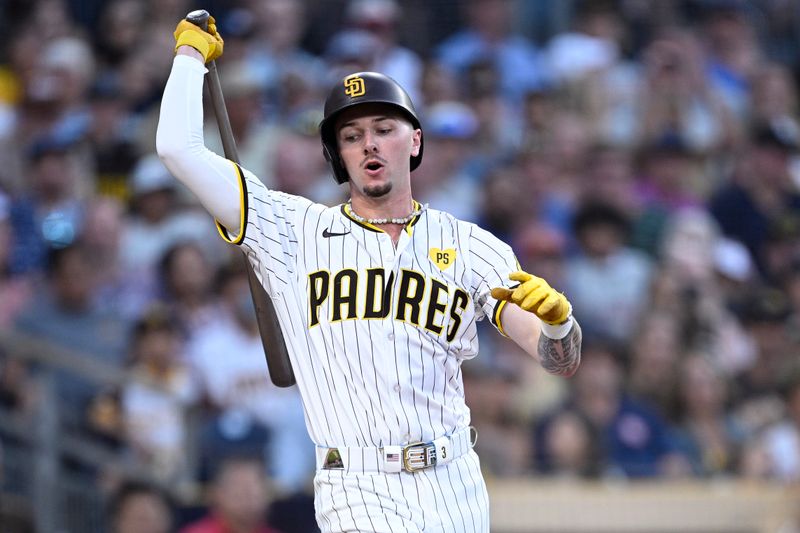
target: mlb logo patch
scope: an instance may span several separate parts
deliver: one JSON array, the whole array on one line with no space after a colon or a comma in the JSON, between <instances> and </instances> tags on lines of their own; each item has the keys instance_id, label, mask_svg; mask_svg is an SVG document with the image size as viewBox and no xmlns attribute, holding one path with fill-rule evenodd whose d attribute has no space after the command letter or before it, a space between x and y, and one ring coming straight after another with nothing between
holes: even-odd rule
<instances>
[{"instance_id":1,"label":"mlb logo patch","mask_svg":"<svg viewBox=\"0 0 800 533\"><path fill-rule=\"evenodd\" d=\"M343 470L344 466L342 458L339 450L335 448L331 448L328 452L325 459L324 464L325 469L330 469Z\"/></svg>"}]
</instances>

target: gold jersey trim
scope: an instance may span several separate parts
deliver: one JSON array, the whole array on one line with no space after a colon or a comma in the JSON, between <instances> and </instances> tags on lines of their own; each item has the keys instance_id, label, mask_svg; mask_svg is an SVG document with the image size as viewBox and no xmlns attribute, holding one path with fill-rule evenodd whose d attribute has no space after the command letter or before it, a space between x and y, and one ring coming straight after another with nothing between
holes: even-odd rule
<instances>
[{"instance_id":1,"label":"gold jersey trim","mask_svg":"<svg viewBox=\"0 0 800 533\"><path fill-rule=\"evenodd\" d=\"M246 183L242 169L237 163L230 161L234 166L236 172L239 179L240 205L240 225L235 238L231 236L227 229L215 218L215 224L220 235L227 243L238 245L243 242L247 225L248 203L246 189Z\"/></svg>"},{"instance_id":2,"label":"gold jersey trim","mask_svg":"<svg viewBox=\"0 0 800 533\"><path fill-rule=\"evenodd\" d=\"M499 300L494 310L492 318L493 323L495 324L498 330L504 337L509 337L504 330L501 319L502 310L508 302L505 300Z\"/></svg>"}]
</instances>

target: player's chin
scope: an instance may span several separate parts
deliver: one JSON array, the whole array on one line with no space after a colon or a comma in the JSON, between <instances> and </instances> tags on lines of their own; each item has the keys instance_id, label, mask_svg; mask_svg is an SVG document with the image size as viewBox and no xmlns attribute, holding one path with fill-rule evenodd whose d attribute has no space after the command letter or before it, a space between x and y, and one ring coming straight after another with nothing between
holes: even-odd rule
<instances>
[{"instance_id":1,"label":"player's chin","mask_svg":"<svg viewBox=\"0 0 800 533\"><path fill-rule=\"evenodd\" d=\"M392 188L392 182L387 181L375 183L376 182L365 184L362 188L363 195L374 198L379 198L385 196L391 192Z\"/></svg>"}]
</instances>

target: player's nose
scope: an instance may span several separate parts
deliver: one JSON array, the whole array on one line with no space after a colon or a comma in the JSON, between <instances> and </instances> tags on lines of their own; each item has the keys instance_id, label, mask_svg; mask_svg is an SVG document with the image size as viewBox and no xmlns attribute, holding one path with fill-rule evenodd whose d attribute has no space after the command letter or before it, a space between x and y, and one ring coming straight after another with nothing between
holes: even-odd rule
<instances>
[{"instance_id":1,"label":"player's nose","mask_svg":"<svg viewBox=\"0 0 800 533\"><path fill-rule=\"evenodd\" d=\"M375 137L370 133L366 133L364 140L364 154L368 155L372 153L377 153L378 149L377 143L375 141Z\"/></svg>"}]
</instances>

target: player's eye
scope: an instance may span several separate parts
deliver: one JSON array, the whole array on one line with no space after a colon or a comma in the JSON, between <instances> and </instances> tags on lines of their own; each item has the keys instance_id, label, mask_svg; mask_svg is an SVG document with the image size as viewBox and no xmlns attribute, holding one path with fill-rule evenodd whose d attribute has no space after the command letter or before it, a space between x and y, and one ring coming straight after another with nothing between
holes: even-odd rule
<instances>
[{"instance_id":1,"label":"player's eye","mask_svg":"<svg viewBox=\"0 0 800 533\"><path fill-rule=\"evenodd\" d=\"M393 128L387 127L382 127L377 129L377 133L381 135L385 135L391 133L392 129Z\"/></svg>"},{"instance_id":2,"label":"player's eye","mask_svg":"<svg viewBox=\"0 0 800 533\"><path fill-rule=\"evenodd\" d=\"M349 143L352 143L357 141L359 137L359 135L355 133L344 133L341 137L342 141Z\"/></svg>"}]
</instances>

